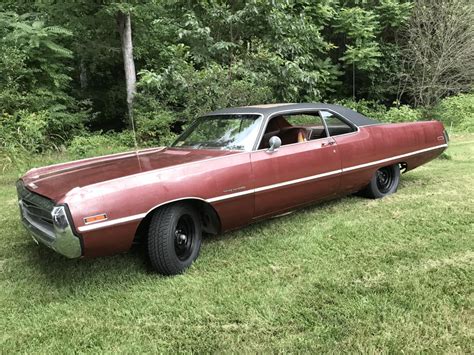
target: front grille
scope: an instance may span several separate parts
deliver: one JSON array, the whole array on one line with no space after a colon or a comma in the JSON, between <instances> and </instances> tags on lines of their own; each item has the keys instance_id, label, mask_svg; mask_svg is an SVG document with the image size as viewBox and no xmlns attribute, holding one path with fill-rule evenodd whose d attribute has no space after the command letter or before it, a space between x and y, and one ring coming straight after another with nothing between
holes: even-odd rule
<instances>
[{"instance_id":1,"label":"front grille","mask_svg":"<svg viewBox=\"0 0 474 355\"><path fill-rule=\"evenodd\" d=\"M22 200L23 206L24 208L32 219L37 221L41 223L45 223L51 226L52 229L53 225L51 214L51 211L48 209L44 209L40 206L36 204L32 201L30 200L24 199Z\"/></svg>"},{"instance_id":2,"label":"front grille","mask_svg":"<svg viewBox=\"0 0 474 355\"><path fill-rule=\"evenodd\" d=\"M42 232L43 235L49 239L53 239L54 232L54 228L51 213L54 207L54 203L50 200L44 197L29 191L24 185L22 181L17 182L17 191L21 210L22 208L22 217L30 224L37 229Z\"/></svg>"}]
</instances>

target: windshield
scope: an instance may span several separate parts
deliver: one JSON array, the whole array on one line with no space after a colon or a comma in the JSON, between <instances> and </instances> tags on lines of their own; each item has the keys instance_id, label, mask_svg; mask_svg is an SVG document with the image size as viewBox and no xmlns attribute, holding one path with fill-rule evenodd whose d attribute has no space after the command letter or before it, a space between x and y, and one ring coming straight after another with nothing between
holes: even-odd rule
<instances>
[{"instance_id":1,"label":"windshield","mask_svg":"<svg viewBox=\"0 0 474 355\"><path fill-rule=\"evenodd\" d=\"M197 119L172 145L174 147L188 147L196 149L203 148L210 148L226 150L240 150L251 151L256 140L259 128L262 120L262 116L253 114L243 115L239 113L234 115L215 115L202 117Z\"/></svg>"}]
</instances>

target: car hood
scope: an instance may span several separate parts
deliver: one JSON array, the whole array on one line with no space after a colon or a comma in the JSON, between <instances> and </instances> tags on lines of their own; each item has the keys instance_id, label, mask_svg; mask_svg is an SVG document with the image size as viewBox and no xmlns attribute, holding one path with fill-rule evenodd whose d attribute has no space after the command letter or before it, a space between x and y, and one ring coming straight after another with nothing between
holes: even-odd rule
<instances>
[{"instance_id":1,"label":"car hood","mask_svg":"<svg viewBox=\"0 0 474 355\"><path fill-rule=\"evenodd\" d=\"M206 150L191 150L172 148L159 148L154 149L138 151L87 159L30 170L21 178L28 189L57 202L73 189L145 172L203 160L238 153L234 151Z\"/></svg>"}]
</instances>

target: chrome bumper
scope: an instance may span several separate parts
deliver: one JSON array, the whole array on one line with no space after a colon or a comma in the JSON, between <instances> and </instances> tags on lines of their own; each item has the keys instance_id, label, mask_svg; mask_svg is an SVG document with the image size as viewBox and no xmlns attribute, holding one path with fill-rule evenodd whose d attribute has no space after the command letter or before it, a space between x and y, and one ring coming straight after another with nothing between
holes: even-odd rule
<instances>
[{"instance_id":1,"label":"chrome bumper","mask_svg":"<svg viewBox=\"0 0 474 355\"><path fill-rule=\"evenodd\" d=\"M35 206L28 208L22 198L29 198L32 193L30 192L25 192L18 190L21 218L24 226L30 233L35 241L44 245L69 258L76 258L82 255L81 241L73 232L70 222L68 221L66 228L59 229L53 224L48 221L44 218L38 218L38 214L33 213L41 209L39 207ZM43 198L36 194L33 196L36 201ZM27 201L31 205L31 199ZM48 210L44 210L42 212L44 213Z\"/></svg>"}]
</instances>

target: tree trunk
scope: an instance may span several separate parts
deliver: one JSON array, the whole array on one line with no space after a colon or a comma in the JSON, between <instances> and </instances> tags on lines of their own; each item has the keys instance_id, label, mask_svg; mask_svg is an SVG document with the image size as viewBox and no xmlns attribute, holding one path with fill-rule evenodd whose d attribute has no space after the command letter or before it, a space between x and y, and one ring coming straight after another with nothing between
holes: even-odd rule
<instances>
[{"instance_id":1,"label":"tree trunk","mask_svg":"<svg viewBox=\"0 0 474 355\"><path fill-rule=\"evenodd\" d=\"M123 58L126 83L127 102L129 117L133 127L133 98L136 91L136 77L135 66L133 56L132 31L131 28L131 18L129 13L125 13L119 12L117 15L117 22L119 29L121 40Z\"/></svg>"},{"instance_id":2,"label":"tree trunk","mask_svg":"<svg viewBox=\"0 0 474 355\"><path fill-rule=\"evenodd\" d=\"M84 59L81 59L80 62L80 85L81 89L86 89L88 85L87 69L86 68L85 64Z\"/></svg>"}]
</instances>

